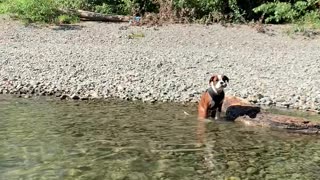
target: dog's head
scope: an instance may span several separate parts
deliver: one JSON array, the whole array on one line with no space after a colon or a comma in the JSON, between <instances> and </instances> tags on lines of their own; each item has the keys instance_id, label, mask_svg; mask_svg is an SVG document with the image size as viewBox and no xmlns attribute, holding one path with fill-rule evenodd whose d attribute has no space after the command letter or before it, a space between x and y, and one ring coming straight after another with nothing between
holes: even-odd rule
<instances>
[{"instance_id":1,"label":"dog's head","mask_svg":"<svg viewBox=\"0 0 320 180\"><path fill-rule=\"evenodd\" d=\"M219 75L214 75L210 78L209 82L210 86L216 90L217 92L221 92L224 88L226 88L229 82L229 78L226 76L222 74L217 74Z\"/></svg>"}]
</instances>

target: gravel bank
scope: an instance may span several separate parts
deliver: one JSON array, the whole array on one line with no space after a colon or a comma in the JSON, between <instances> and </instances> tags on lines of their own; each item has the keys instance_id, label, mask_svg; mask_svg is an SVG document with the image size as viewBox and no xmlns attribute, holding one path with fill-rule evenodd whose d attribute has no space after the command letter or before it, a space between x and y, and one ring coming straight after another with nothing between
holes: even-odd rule
<instances>
[{"instance_id":1,"label":"gravel bank","mask_svg":"<svg viewBox=\"0 0 320 180\"><path fill-rule=\"evenodd\" d=\"M170 25L157 28L137 27L124 28L125 24L111 24L91 22L86 22L69 29L54 27L47 28L25 27L16 22L12 22L2 19L0 23L0 93L6 93L26 95L54 95L63 99L70 95L73 99L104 98L114 97L128 99L139 99L145 101L188 101L197 102L201 92L207 87L208 79L212 73L223 73L230 77L230 84L226 91L227 94L240 96L249 99L257 104L281 106L304 109L320 109L320 38L306 40L302 38L293 39L283 33L279 27L274 27L266 34L259 33L253 28L246 26L230 27L226 28L219 25L206 26L198 25ZM143 33L144 37L137 35L130 39L129 35L133 33Z\"/></svg>"}]
</instances>

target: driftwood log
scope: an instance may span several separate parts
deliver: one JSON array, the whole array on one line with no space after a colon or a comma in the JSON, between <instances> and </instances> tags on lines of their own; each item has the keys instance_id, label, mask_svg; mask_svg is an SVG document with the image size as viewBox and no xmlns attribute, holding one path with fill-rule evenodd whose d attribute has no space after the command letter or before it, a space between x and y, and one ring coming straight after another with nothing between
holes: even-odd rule
<instances>
[{"instance_id":1,"label":"driftwood log","mask_svg":"<svg viewBox=\"0 0 320 180\"><path fill-rule=\"evenodd\" d=\"M79 10L61 9L60 10L61 12L67 14L71 14L78 15L80 19L84 20L95 21L113 22L129 22L132 18L132 16L114 15L107 15L99 13L89 11Z\"/></svg>"},{"instance_id":2,"label":"driftwood log","mask_svg":"<svg viewBox=\"0 0 320 180\"><path fill-rule=\"evenodd\" d=\"M261 109L260 107L252 105L252 104L245 100L237 97L231 96L227 96L224 101L222 111L226 113L227 120L232 120L236 122L240 122L250 126L259 126L272 128L283 129L294 132L304 133L311 134L320 134L320 122L312 122L304 118L273 114L267 112Z\"/></svg>"}]
</instances>

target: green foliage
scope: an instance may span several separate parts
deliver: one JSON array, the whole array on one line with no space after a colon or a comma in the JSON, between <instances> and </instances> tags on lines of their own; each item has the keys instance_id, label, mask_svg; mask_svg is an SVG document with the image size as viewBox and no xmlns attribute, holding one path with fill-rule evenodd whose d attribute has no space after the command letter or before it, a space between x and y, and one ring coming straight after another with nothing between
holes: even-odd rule
<instances>
[{"instance_id":1,"label":"green foliage","mask_svg":"<svg viewBox=\"0 0 320 180\"><path fill-rule=\"evenodd\" d=\"M296 32L301 33L306 33L314 32L320 29L320 12L318 11L311 11L304 16L298 20L295 26L293 31Z\"/></svg>"},{"instance_id":2,"label":"green foliage","mask_svg":"<svg viewBox=\"0 0 320 180\"><path fill-rule=\"evenodd\" d=\"M270 22L274 21L278 23L283 21L286 22L291 22L295 19L298 14L297 13L292 7L290 3L280 2L274 2L270 3L264 4L254 9L255 12L263 12L263 15L267 16L265 20L266 22Z\"/></svg>"},{"instance_id":3,"label":"green foliage","mask_svg":"<svg viewBox=\"0 0 320 180\"><path fill-rule=\"evenodd\" d=\"M123 14L132 14L136 5L135 6L135 1L133 0L121 0L121 6L120 4Z\"/></svg>"},{"instance_id":4,"label":"green foliage","mask_svg":"<svg viewBox=\"0 0 320 180\"><path fill-rule=\"evenodd\" d=\"M254 19L257 20L262 14L266 23L302 23L307 24L318 23L319 17L319 10L320 0L147 0L84 0L0 0L0 13L7 13L24 20L32 22L40 22L51 23L56 21L60 22L69 23L75 22L78 20L73 14L63 14L57 9L79 9L97 12L105 14L136 15L143 16L146 12L158 14L159 12L159 16L165 16L205 22L226 21L239 22L243 22Z\"/></svg>"},{"instance_id":5,"label":"green foliage","mask_svg":"<svg viewBox=\"0 0 320 180\"><path fill-rule=\"evenodd\" d=\"M192 18L199 19L206 18L204 19L220 20L225 18L226 17L233 20L238 22L240 21L244 21L243 17L244 13L242 9L238 6L238 1L236 0L197 0L199 1L193 0L173 0L173 6L176 11L181 12L187 12L187 14L186 15Z\"/></svg>"},{"instance_id":6,"label":"green foliage","mask_svg":"<svg viewBox=\"0 0 320 180\"><path fill-rule=\"evenodd\" d=\"M7 9L7 5L2 2L0 2L0 14L5 14L8 10Z\"/></svg>"},{"instance_id":7,"label":"green foliage","mask_svg":"<svg viewBox=\"0 0 320 180\"><path fill-rule=\"evenodd\" d=\"M13 17L20 19L24 22L29 23L33 22L48 23L74 23L79 21L79 18L77 16L73 15L64 14L58 11L59 8L61 4L59 4L57 0L1 0L0 5L0 13L5 13L10 15Z\"/></svg>"},{"instance_id":8,"label":"green foliage","mask_svg":"<svg viewBox=\"0 0 320 180\"><path fill-rule=\"evenodd\" d=\"M287 22L291 23L301 19L305 16L314 11L318 11L316 5L320 1L318 0L307 0L305 1L299 0L297 1L292 2L294 3L288 2L282 2L278 1L266 3L259 6L252 10L256 13L262 13L262 14L265 18L265 22L269 23L270 22L274 22L278 23Z\"/></svg>"},{"instance_id":9,"label":"green foliage","mask_svg":"<svg viewBox=\"0 0 320 180\"><path fill-rule=\"evenodd\" d=\"M132 33L128 35L128 38L131 39L136 39L145 37L144 33L140 32L135 32L137 33Z\"/></svg>"},{"instance_id":10,"label":"green foliage","mask_svg":"<svg viewBox=\"0 0 320 180\"><path fill-rule=\"evenodd\" d=\"M95 11L99 13L106 14L111 14L112 12L112 7L109 7L111 6L105 3L101 4L103 5L98 5L95 7Z\"/></svg>"},{"instance_id":11,"label":"green foliage","mask_svg":"<svg viewBox=\"0 0 320 180\"><path fill-rule=\"evenodd\" d=\"M5 6L4 11L18 18L28 22L53 22L56 18L58 13L57 10L57 5L55 1L56 0L9 0L3 2L2 6Z\"/></svg>"},{"instance_id":12,"label":"green foliage","mask_svg":"<svg viewBox=\"0 0 320 180\"><path fill-rule=\"evenodd\" d=\"M94 3L92 1L88 0L56 0L56 1L60 6L61 7L69 9L76 9L91 10L94 5Z\"/></svg>"},{"instance_id":13,"label":"green foliage","mask_svg":"<svg viewBox=\"0 0 320 180\"><path fill-rule=\"evenodd\" d=\"M245 21L244 16L245 13L244 10L243 10L238 6L237 1L238 0L229 0L229 6L233 13L232 13L234 21L239 22L243 22Z\"/></svg>"},{"instance_id":14,"label":"green foliage","mask_svg":"<svg viewBox=\"0 0 320 180\"><path fill-rule=\"evenodd\" d=\"M218 12L222 14L227 11L226 10L226 9L228 1L220 0L203 0L199 1L191 0L174 0L173 3L174 8L179 11L180 10L181 11L186 10L184 11L189 11L189 15L193 16L197 18L201 18L204 16L208 15L213 12Z\"/></svg>"},{"instance_id":15,"label":"green foliage","mask_svg":"<svg viewBox=\"0 0 320 180\"><path fill-rule=\"evenodd\" d=\"M60 6L61 7L71 9L79 9L97 12L105 14L130 14L131 12L131 8L133 7L134 3L135 0L121 0L117 1L111 0L56 0Z\"/></svg>"},{"instance_id":16,"label":"green foliage","mask_svg":"<svg viewBox=\"0 0 320 180\"><path fill-rule=\"evenodd\" d=\"M305 16L304 15L300 21L300 23L307 24L305 25L310 25L312 27L316 28L320 28L320 12L318 11L312 11L308 13Z\"/></svg>"},{"instance_id":17,"label":"green foliage","mask_svg":"<svg viewBox=\"0 0 320 180\"><path fill-rule=\"evenodd\" d=\"M72 15L68 15L62 14L64 15L59 15L57 18L57 22L60 24L71 24L75 23L79 21L79 18L76 16Z\"/></svg>"}]
</instances>

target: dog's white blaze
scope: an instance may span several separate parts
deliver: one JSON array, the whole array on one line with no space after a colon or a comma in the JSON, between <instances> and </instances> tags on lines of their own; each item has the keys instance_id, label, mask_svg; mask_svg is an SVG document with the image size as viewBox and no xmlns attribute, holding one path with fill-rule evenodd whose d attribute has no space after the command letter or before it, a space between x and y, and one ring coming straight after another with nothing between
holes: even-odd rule
<instances>
[{"instance_id":1,"label":"dog's white blaze","mask_svg":"<svg viewBox=\"0 0 320 180\"><path fill-rule=\"evenodd\" d=\"M214 82L211 82L211 86L214 92L217 93L216 85L215 87L213 83Z\"/></svg>"},{"instance_id":2,"label":"dog's white blaze","mask_svg":"<svg viewBox=\"0 0 320 180\"><path fill-rule=\"evenodd\" d=\"M222 79L222 75L220 73L218 76L218 80L221 81Z\"/></svg>"},{"instance_id":3,"label":"dog's white blaze","mask_svg":"<svg viewBox=\"0 0 320 180\"><path fill-rule=\"evenodd\" d=\"M218 75L217 76L218 80L215 85L212 81L211 84L211 86L214 92L218 94L223 91L224 88L226 84L227 83L223 81L223 78L221 74L220 74ZM217 119L215 120L220 119L220 113L217 109L216 112L215 119Z\"/></svg>"},{"instance_id":4,"label":"dog's white blaze","mask_svg":"<svg viewBox=\"0 0 320 180\"><path fill-rule=\"evenodd\" d=\"M219 93L222 89L221 85L220 80L216 83L215 87L216 91L219 91Z\"/></svg>"}]
</instances>

